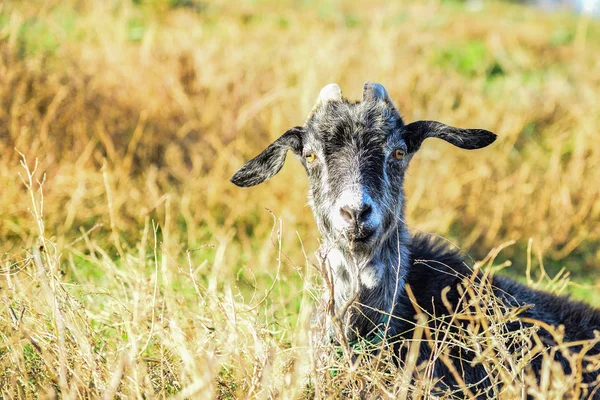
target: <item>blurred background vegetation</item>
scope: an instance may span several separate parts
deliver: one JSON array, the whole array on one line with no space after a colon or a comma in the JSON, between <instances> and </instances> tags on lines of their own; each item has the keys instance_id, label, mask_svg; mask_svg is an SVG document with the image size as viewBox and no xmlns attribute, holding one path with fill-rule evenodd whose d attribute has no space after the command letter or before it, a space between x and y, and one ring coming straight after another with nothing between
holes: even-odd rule
<instances>
[{"instance_id":1,"label":"blurred background vegetation","mask_svg":"<svg viewBox=\"0 0 600 400\"><path fill-rule=\"evenodd\" d=\"M1 318L8 333L20 314L51 348L55 339L39 333L56 323L53 307L41 294L48 288L36 281L35 248L44 243L51 282L61 282L66 298L73 299L83 314L73 320L88 320L89 342L108 354L96 380L109 382L115 365L129 365L118 355L137 334L143 355L167 364L157 372L144 360L150 386L162 393L178 392L185 383L176 380L174 354L164 354L165 334L155 332L159 308L192 332L207 315L210 302L199 303L200 292L252 308L251 324L259 324L285 348L297 343L303 304L313 301L311 256L318 246L318 234L306 202L307 181L299 164L290 158L279 176L258 187L242 190L227 182L233 171L290 127L302 123L322 85L336 81L349 99L358 99L365 80L384 84L406 120L435 119L457 126L486 128L499 134L496 144L479 152L462 152L440 141L426 144L413 161L407 177L408 219L413 229L440 234L479 260L494 248L514 240L497 258L513 262L501 271L523 281L531 237L534 273L572 277L565 291L599 306L600 227L600 21L563 10L548 11L515 2L405 1L216 1L178 0L130 1L5 1L0 6L0 263L3 269ZM7 347L0 351L8 368L0 381L7 385L22 376L23 393L34 393L44 379L64 391L60 378L52 378L52 363L21 342L24 337L6 334ZM204 378L213 393L236 393L236 378L212 387L233 373L224 362ZM31 168L38 166L32 193L24 186L21 153ZM37 216L32 214L32 204L43 205ZM38 361L48 370L33 374ZM272 288L264 302L257 301Z\"/></svg>"}]
</instances>

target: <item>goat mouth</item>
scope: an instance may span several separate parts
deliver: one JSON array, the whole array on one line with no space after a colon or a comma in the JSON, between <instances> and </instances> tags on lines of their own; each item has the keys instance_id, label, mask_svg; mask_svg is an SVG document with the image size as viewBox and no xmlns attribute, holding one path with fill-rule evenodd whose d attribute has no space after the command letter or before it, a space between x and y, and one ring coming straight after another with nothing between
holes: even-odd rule
<instances>
[{"instance_id":1,"label":"goat mouth","mask_svg":"<svg viewBox=\"0 0 600 400\"><path fill-rule=\"evenodd\" d=\"M359 232L358 232L351 236L351 242L359 244L364 244L369 243L374 236L375 236L376 230L363 230Z\"/></svg>"}]
</instances>

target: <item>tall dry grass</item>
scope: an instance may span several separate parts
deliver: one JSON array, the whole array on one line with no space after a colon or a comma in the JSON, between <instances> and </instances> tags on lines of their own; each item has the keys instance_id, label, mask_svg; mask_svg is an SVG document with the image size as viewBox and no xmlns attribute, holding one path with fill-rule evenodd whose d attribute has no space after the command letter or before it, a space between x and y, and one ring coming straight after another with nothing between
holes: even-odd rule
<instances>
[{"instance_id":1,"label":"tall dry grass","mask_svg":"<svg viewBox=\"0 0 600 400\"><path fill-rule=\"evenodd\" d=\"M290 126L300 124L323 84L337 81L349 98L358 98L364 80L384 83L407 120L430 118L461 126L484 127L500 135L495 145L478 153L462 152L442 143L428 143L414 160L408 176L408 216L415 229L440 233L481 259L491 249L512 239L517 243L500 253L498 264L509 258L518 266L504 271L525 277L528 237L533 237L534 254L541 253L549 271L542 281L555 291L570 290L598 304L597 289L581 289L564 279L572 270L583 284L597 284L600 234L598 110L600 27L597 22L500 3L490 3L480 12L468 12L460 3L302 3L156 2L148 3L73 1L2 2L0 12L0 262L2 266L0 317L0 386L3 397L141 397L145 396L290 397L324 393L341 394L364 369L350 369L333 378L317 373L308 355L310 312L319 292L319 275L312 264L318 238L305 198L306 183L300 166L291 161L274 180L251 190L238 190L227 182L231 172ZM568 271L551 280L562 265Z\"/></svg>"}]
</instances>

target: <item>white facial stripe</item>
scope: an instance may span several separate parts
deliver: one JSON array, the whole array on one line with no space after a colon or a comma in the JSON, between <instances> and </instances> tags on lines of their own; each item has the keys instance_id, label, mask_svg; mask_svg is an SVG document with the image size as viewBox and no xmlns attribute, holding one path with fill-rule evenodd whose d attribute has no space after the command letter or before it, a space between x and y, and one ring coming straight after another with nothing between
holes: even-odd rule
<instances>
[{"instance_id":1,"label":"white facial stripe","mask_svg":"<svg viewBox=\"0 0 600 400\"><path fill-rule=\"evenodd\" d=\"M379 205L375 203L363 186L359 185L353 185L342 192L333 205L331 211L331 220L334 226L338 231L342 231L348 228L350 224L340 213L340 209L347 208L358 210L362 209L364 205L371 205L371 212L367 220L363 221L364 227L371 229L375 229L380 225L382 220L381 211Z\"/></svg>"}]
</instances>

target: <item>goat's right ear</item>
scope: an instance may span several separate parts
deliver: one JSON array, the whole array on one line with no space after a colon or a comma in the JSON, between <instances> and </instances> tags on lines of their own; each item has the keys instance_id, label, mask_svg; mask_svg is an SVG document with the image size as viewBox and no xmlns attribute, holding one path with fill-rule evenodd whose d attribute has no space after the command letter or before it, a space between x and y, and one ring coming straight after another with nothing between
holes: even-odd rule
<instances>
[{"instance_id":1,"label":"goat's right ear","mask_svg":"<svg viewBox=\"0 0 600 400\"><path fill-rule=\"evenodd\" d=\"M261 183L272 177L280 171L284 164L287 151L291 150L298 155L301 155L304 135L305 131L303 127L294 127L286 132L257 156L245 164L231 177L230 181L240 187L250 187Z\"/></svg>"}]
</instances>

